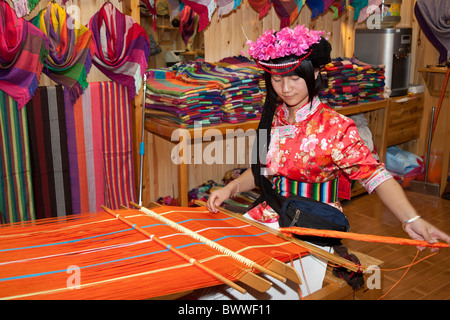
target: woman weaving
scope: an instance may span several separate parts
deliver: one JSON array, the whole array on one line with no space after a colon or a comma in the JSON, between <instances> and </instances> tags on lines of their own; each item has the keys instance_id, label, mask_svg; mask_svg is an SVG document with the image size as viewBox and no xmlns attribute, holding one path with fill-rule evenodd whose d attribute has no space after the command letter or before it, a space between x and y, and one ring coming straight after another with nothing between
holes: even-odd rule
<instances>
[{"instance_id":1,"label":"woman weaving","mask_svg":"<svg viewBox=\"0 0 450 320\"><path fill-rule=\"evenodd\" d=\"M248 191L259 185L263 195L245 215L274 228L279 228L279 208L274 210L269 203L276 192L285 197L296 194L322 201L343 211L338 200L338 183L359 180L369 193L376 192L383 202L403 224L405 230L411 238L435 242L438 238L450 243L450 236L439 230L419 216L407 199L401 187L386 170L383 164L377 161L361 139L354 122L321 102L317 95L320 84L320 68L330 62L331 45L323 38L324 32L310 30L300 25L293 29L285 28L275 33L271 30L266 31L256 42L248 41L250 55L265 72L267 94L261 119L258 129L258 139L268 139L267 143L257 153L258 160L239 177L220 189L212 192L207 202L207 209L216 213L222 202L238 192ZM309 256L301 260L302 273L298 259L295 264L300 276L307 276L308 291L301 286L302 295L307 295L321 288L327 264ZM224 298L229 297L242 299L261 298L298 299L298 292L275 286L264 296L256 296L252 295L240 296L223 288L206 298ZM333 247L322 247L331 252ZM322 190L313 194L309 190ZM258 147L261 142L254 142ZM262 135L264 131L271 134Z\"/></svg>"}]
</instances>

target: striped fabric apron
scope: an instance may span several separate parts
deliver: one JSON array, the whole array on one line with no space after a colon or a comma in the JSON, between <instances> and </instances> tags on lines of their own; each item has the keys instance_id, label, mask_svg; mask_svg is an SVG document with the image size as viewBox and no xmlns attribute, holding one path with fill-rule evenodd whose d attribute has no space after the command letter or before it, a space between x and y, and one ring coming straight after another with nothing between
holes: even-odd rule
<instances>
[{"instance_id":1,"label":"striped fabric apron","mask_svg":"<svg viewBox=\"0 0 450 320\"><path fill-rule=\"evenodd\" d=\"M319 201L327 203L334 203L338 201L338 179L336 179L322 183L313 183L301 182L294 180L289 179L283 176L274 176L272 181L274 190L280 194L285 197L289 197L291 195L298 195L309 198Z\"/></svg>"}]
</instances>

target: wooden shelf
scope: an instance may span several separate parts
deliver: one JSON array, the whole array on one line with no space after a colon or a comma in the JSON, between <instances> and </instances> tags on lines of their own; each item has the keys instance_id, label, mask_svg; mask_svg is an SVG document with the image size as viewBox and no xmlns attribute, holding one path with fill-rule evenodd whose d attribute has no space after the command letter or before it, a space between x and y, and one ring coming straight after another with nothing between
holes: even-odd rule
<instances>
[{"instance_id":1,"label":"wooden shelf","mask_svg":"<svg viewBox=\"0 0 450 320\"><path fill-rule=\"evenodd\" d=\"M389 100L388 99L384 99L382 100L376 101L359 104L352 106L337 108L335 110L344 115L351 115L382 109L386 108L388 104Z\"/></svg>"},{"instance_id":2,"label":"wooden shelf","mask_svg":"<svg viewBox=\"0 0 450 320\"><path fill-rule=\"evenodd\" d=\"M427 67L419 69L419 71L424 79L427 87L429 91L432 96L440 96L445 77L448 67ZM450 86L448 84L445 92L445 96L448 97L450 92Z\"/></svg>"},{"instance_id":3,"label":"wooden shelf","mask_svg":"<svg viewBox=\"0 0 450 320\"><path fill-rule=\"evenodd\" d=\"M158 27L157 25L158 43L161 44L172 44L173 42L172 32L174 31L178 31L179 29L178 27L174 27L167 25L159 25ZM169 40L165 39L164 40L164 36L167 32L169 35Z\"/></svg>"},{"instance_id":4,"label":"wooden shelf","mask_svg":"<svg viewBox=\"0 0 450 320\"><path fill-rule=\"evenodd\" d=\"M234 130L241 129L245 131L251 129L256 130L259 124L259 120L254 120L236 124L228 123L223 123L219 125L213 126L203 126L199 128L193 128L185 129L166 125L146 120L145 123L145 129L149 132L151 132L161 136L162 137L170 139L174 131L178 129L182 129L184 131L189 133L192 140L197 135L201 134L202 137L210 137L214 135L210 129L214 129L219 130L221 134L226 134L228 130Z\"/></svg>"}]
</instances>

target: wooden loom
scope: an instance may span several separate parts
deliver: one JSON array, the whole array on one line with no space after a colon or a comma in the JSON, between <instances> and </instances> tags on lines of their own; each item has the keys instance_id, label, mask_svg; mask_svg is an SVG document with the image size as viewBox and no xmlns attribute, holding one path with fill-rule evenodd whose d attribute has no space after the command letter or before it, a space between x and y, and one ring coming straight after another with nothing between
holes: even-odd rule
<instances>
[{"instance_id":1,"label":"wooden loom","mask_svg":"<svg viewBox=\"0 0 450 320\"><path fill-rule=\"evenodd\" d=\"M237 282L241 282L262 292L268 290L272 283L254 273L263 272L282 281L293 281L300 284L300 278L295 270L283 262L312 252L335 263L348 263L348 261L298 241L286 238L281 234L275 235L276 231L261 229L260 225L232 212L212 214L205 208L161 207L151 210L145 208L112 210L104 208L106 212L92 213L0 226L0 299L137 299L157 297L225 283L240 291L245 291ZM164 219L169 219L183 228L195 231L194 235L174 232L174 228L165 223ZM212 247L205 245L204 241L212 241ZM349 266L349 269L356 270L357 266Z\"/></svg>"}]
</instances>

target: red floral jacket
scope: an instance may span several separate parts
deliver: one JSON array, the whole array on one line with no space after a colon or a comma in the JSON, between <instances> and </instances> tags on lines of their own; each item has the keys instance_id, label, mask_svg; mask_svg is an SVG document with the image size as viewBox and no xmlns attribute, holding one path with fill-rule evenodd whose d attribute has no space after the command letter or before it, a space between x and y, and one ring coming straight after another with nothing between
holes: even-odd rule
<instances>
[{"instance_id":1,"label":"red floral jacket","mask_svg":"<svg viewBox=\"0 0 450 320\"><path fill-rule=\"evenodd\" d=\"M370 194L379 184L392 177L385 168L384 164L378 161L363 142L359 135L354 121L324 104L316 97L311 103L309 102L296 111L294 124L288 122L288 109L284 104L280 105L275 112L271 133L271 141L267 156L267 176L281 175L289 179L311 183L321 183L336 179L342 175L351 180L359 180ZM249 214L256 219L262 221L276 221L277 217L272 214L265 216L263 212L266 206L264 202L261 207L252 209ZM335 205L340 208L340 204Z\"/></svg>"}]
</instances>

